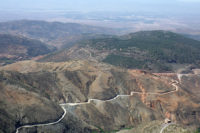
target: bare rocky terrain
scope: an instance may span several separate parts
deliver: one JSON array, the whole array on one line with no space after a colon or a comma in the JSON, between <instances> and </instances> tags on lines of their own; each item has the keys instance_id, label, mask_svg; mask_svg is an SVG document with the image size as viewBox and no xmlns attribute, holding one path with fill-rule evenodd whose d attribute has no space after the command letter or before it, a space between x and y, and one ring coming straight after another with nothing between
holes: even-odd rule
<instances>
[{"instance_id":1,"label":"bare rocky terrain","mask_svg":"<svg viewBox=\"0 0 200 133\"><path fill-rule=\"evenodd\" d=\"M32 61L24 61L5 66L0 68L0 87L1 95L0 100L1 114L0 118L1 123L0 132L15 132L16 128L23 125L32 124L49 123L58 120L64 112L61 107L65 108L66 114L60 122L54 125L46 126L37 126L30 128L21 128L18 133L46 132L50 133L59 132L91 132L116 131L128 128L137 129L137 127L146 122L156 126L152 121L158 121L162 124L165 118L169 118L174 122L178 124L183 125L188 128L192 127L197 128L200 122L199 88L199 74L196 69L194 74L177 75L176 73L151 73L135 69L124 69L112 66L107 64L89 61L73 61L54 63L52 62L40 63ZM161 130L159 125L156 130Z\"/></svg>"}]
</instances>

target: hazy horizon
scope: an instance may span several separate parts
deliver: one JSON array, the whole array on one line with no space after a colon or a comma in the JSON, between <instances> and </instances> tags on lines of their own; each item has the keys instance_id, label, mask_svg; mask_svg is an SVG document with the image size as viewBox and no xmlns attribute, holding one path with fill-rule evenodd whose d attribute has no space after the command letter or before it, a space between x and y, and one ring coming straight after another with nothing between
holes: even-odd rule
<instances>
[{"instance_id":1,"label":"hazy horizon","mask_svg":"<svg viewBox=\"0 0 200 133\"><path fill-rule=\"evenodd\" d=\"M3 11L9 11L11 12L17 10L29 11L32 10L38 10L42 11L49 10L56 10L75 11L88 12L103 11L124 12L152 12L165 13L184 14L186 13L191 14L200 14L199 10L200 0L167 0L169 1L163 0L139 0L141 1L135 0L100 0L102 1L96 0L66 0L58 0L60 1L54 0L33 0L35 1L27 0L7 0L5 1L1 1L0 8Z\"/></svg>"},{"instance_id":2,"label":"hazy horizon","mask_svg":"<svg viewBox=\"0 0 200 133\"><path fill-rule=\"evenodd\" d=\"M143 30L152 30L156 29L160 30L167 30L184 33L200 34L200 28L199 30L200 22L200 0L135 0L72 0L33 0L8 0L4 1L1 1L0 8L0 22L10 21L17 20L43 20L53 22L51 21L66 22L77 23L97 26L113 28L121 28L128 32L133 32Z\"/></svg>"}]
</instances>

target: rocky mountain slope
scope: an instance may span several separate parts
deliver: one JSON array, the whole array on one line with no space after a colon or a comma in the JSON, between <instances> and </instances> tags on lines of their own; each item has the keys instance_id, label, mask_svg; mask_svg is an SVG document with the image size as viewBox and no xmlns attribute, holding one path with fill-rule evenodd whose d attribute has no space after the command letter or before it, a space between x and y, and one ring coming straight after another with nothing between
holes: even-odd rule
<instances>
[{"instance_id":1,"label":"rocky mountain slope","mask_svg":"<svg viewBox=\"0 0 200 133\"><path fill-rule=\"evenodd\" d=\"M6 64L12 63L16 61L25 60L41 55L47 54L51 52L55 51L55 48L51 48L49 47L45 44L37 40L30 39L23 37L10 35L8 34L0 34L0 61L1 65Z\"/></svg>"},{"instance_id":2,"label":"rocky mountain slope","mask_svg":"<svg viewBox=\"0 0 200 133\"><path fill-rule=\"evenodd\" d=\"M163 124L163 122L161 121L156 121L158 120L150 122L145 122L142 124L141 124L135 128L129 129L125 129L118 132L116 133L196 133L193 128L184 127L183 125L175 124L176 123L168 124ZM165 125L169 125L166 127L165 129ZM161 129L164 128L164 130ZM198 133L198 131L196 132Z\"/></svg>"},{"instance_id":3,"label":"rocky mountain slope","mask_svg":"<svg viewBox=\"0 0 200 133\"><path fill-rule=\"evenodd\" d=\"M13 74L14 73L2 71L0 73L0 105L1 103L0 110L0 132L5 133L13 133L17 126L23 125L27 123L33 123L53 121L55 120L60 116L61 116L63 112L57 104L56 104L44 97L40 97L38 93L28 91L29 87L17 80L12 78Z\"/></svg>"},{"instance_id":4,"label":"rocky mountain slope","mask_svg":"<svg viewBox=\"0 0 200 133\"><path fill-rule=\"evenodd\" d=\"M87 59L101 61L117 66L128 68L134 68L143 69L155 72L165 72L174 71L178 65L183 65L192 64L195 66L199 64L200 58L200 42L195 40L190 39L178 34L166 31L142 31L119 37L112 37L96 39L90 39L86 41L81 42L80 44L75 46L70 49L63 50L53 54L46 56L42 61L64 61L72 59Z\"/></svg>"},{"instance_id":5,"label":"rocky mountain slope","mask_svg":"<svg viewBox=\"0 0 200 133\"><path fill-rule=\"evenodd\" d=\"M34 123L46 123L58 120L63 113L60 103L64 107L67 113L64 118L58 124L47 126L41 126L29 128L21 128L19 132L29 133L36 132L40 133L45 132L51 133L58 132L91 132L110 131L114 131L126 128L134 128L146 122L151 122L155 120L162 122L165 118L169 118L173 121L181 125L198 127L200 122L199 85L199 75L198 70L194 70L194 74L177 75L176 73L149 73L144 71L129 69L121 69L107 64L88 61L74 61L54 63L53 62L41 63L30 61L24 61L5 66L0 68L0 75L1 81L0 87L1 95L0 100L1 114L0 119L2 124L0 128L1 132L13 132L19 126ZM12 128L4 128L7 126Z\"/></svg>"},{"instance_id":6,"label":"rocky mountain slope","mask_svg":"<svg viewBox=\"0 0 200 133\"><path fill-rule=\"evenodd\" d=\"M85 38L90 38L91 34L93 34L92 36L95 34L111 34L115 33L115 30L107 28L97 27L72 23L51 22L42 21L26 20L20 20L22 21L18 21L4 22L0 23L0 33L5 33L9 34L20 35L30 38L39 40L52 46L60 47L63 45L67 46Z\"/></svg>"}]
</instances>

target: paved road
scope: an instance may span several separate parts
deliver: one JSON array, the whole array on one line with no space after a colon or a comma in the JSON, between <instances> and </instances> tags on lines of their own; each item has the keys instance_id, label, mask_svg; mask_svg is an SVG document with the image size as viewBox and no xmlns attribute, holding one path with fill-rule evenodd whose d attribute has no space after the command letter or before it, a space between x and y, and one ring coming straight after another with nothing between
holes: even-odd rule
<instances>
[{"instance_id":1,"label":"paved road","mask_svg":"<svg viewBox=\"0 0 200 133\"><path fill-rule=\"evenodd\" d=\"M115 100L119 97L126 97L131 96L135 94L144 94L141 92L136 92L132 91L130 95L118 95L115 97L111 99L107 100L92 99L89 99L88 102L76 103L72 103L60 104L63 105L67 105L74 106L79 105L90 104L92 100L93 101L100 102L105 102ZM145 93L148 95L164 95L173 93L178 91L179 89L179 87L177 85L179 82L175 80L172 80L172 81L171 85L175 87L175 90L163 93Z\"/></svg>"},{"instance_id":2,"label":"paved road","mask_svg":"<svg viewBox=\"0 0 200 133\"><path fill-rule=\"evenodd\" d=\"M66 110L64 106L75 106L80 105L89 104L92 102L90 101L102 102L111 101L117 99L119 97L125 97L132 96L134 94L144 94L141 92L136 92L132 91L130 95L118 95L115 97L111 99L107 100L91 99L88 100L88 102L74 103L64 103L59 105L62 107L62 108L64 112L60 119L55 122L48 123L44 124L40 124L28 125L21 126L16 129L16 133L19 133L19 130L23 128L29 128L42 126L46 126L53 125L58 123L62 120L63 120L66 114ZM176 92L180 89L179 88L177 85L179 82L175 80L172 80L172 81L171 85L175 87L176 89L172 91L164 93L147 93L145 94L152 95L164 95ZM167 127L163 128L162 129L162 130L160 131L162 131ZM161 132L159 132L161 133L163 132Z\"/></svg>"},{"instance_id":3,"label":"paved road","mask_svg":"<svg viewBox=\"0 0 200 133\"><path fill-rule=\"evenodd\" d=\"M54 122L49 123L45 124L40 124L28 125L22 126L16 129L16 133L19 133L19 130L23 128L29 128L42 126L46 126L53 125L59 123L62 119L63 121L64 116L65 118L66 113L66 109L62 106L61 106L64 111L64 112L60 119Z\"/></svg>"},{"instance_id":4,"label":"paved road","mask_svg":"<svg viewBox=\"0 0 200 133\"><path fill-rule=\"evenodd\" d=\"M164 129L165 129L169 126L173 124L176 124L174 123L167 123L169 124L164 124L164 125L161 130L160 133L163 133Z\"/></svg>"},{"instance_id":5,"label":"paved road","mask_svg":"<svg viewBox=\"0 0 200 133\"><path fill-rule=\"evenodd\" d=\"M177 74L177 76L179 80L180 84L182 81L181 80L183 76L191 76L196 74Z\"/></svg>"}]
</instances>

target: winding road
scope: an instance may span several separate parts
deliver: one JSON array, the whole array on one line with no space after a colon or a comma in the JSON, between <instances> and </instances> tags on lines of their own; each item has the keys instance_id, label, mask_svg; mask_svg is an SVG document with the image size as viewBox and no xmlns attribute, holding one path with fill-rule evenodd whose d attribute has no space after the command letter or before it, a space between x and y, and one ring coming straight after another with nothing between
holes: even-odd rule
<instances>
[{"instance_id":1,"label":"winding road","mask_svg":"<svg viewBox=\"0 0 200 133\"><path fill-rule=\"evenodd\" d=\"M19 127L16 129L16 133L19 133L19 130L23 128L29 128L42 126L46 126L53 125L58 123L65 117L66 113L66 109L62 106L61 106L64 111L64 112L60 119L54 122L49 123L45 124L39 124L31 125L27 125Z\"/></svg>"},{"instance_id":2,"label":"winding road","mask_svg":"<svg viewBox=\"0 0 200 133\"><path fill-rule=\"evenodd\" d=\"M54 125L58 123L62 120L63 120L65 116L67 111L66 110L64 106L68 105L69 106L73 106L80 105L89 104L92 102L90 101L95 101L100 102L98 101L105 102L106 102L114 100L118 98L118 97L122 97L133 96L135 94L143 94L143 92L136 92L132 91L130 95L118 95L115 97L111 99L107 100L91 99L90 98L87 102L75 103L64 103L59 105L62 107L62 108L64 112L62 116L59 118L60 119L54 122L43 124L42 124L26 125L18 127L16 130L16 133L19 133L19 130L23 128L30 128L44 126ZM180 81L174 80L173 79L171 85L175 87L175 90L163 93L147 93L145 94L152 95L164 95L176 92L179 90L179 87L176 85L180 83L178 82L181 81L181 77L183 76L179 76L177 73L177 76L179 80ZM174 123L170 123L172 124L167 124L161 129L160 133L162 133L165 128Z\"/></svg>"},{"instance_id":3,"label":"winding road","mask_svg":"<svg viewBox=\"0 0 200 133\"><path fill-rule=\"evenodd\" d=\"M160 133L163 133L164 129L165 129L169 126L174 124L176 123L167 123L169 124L164 124L164 125L161 130Z\"/></svg>"}]
</instances>

